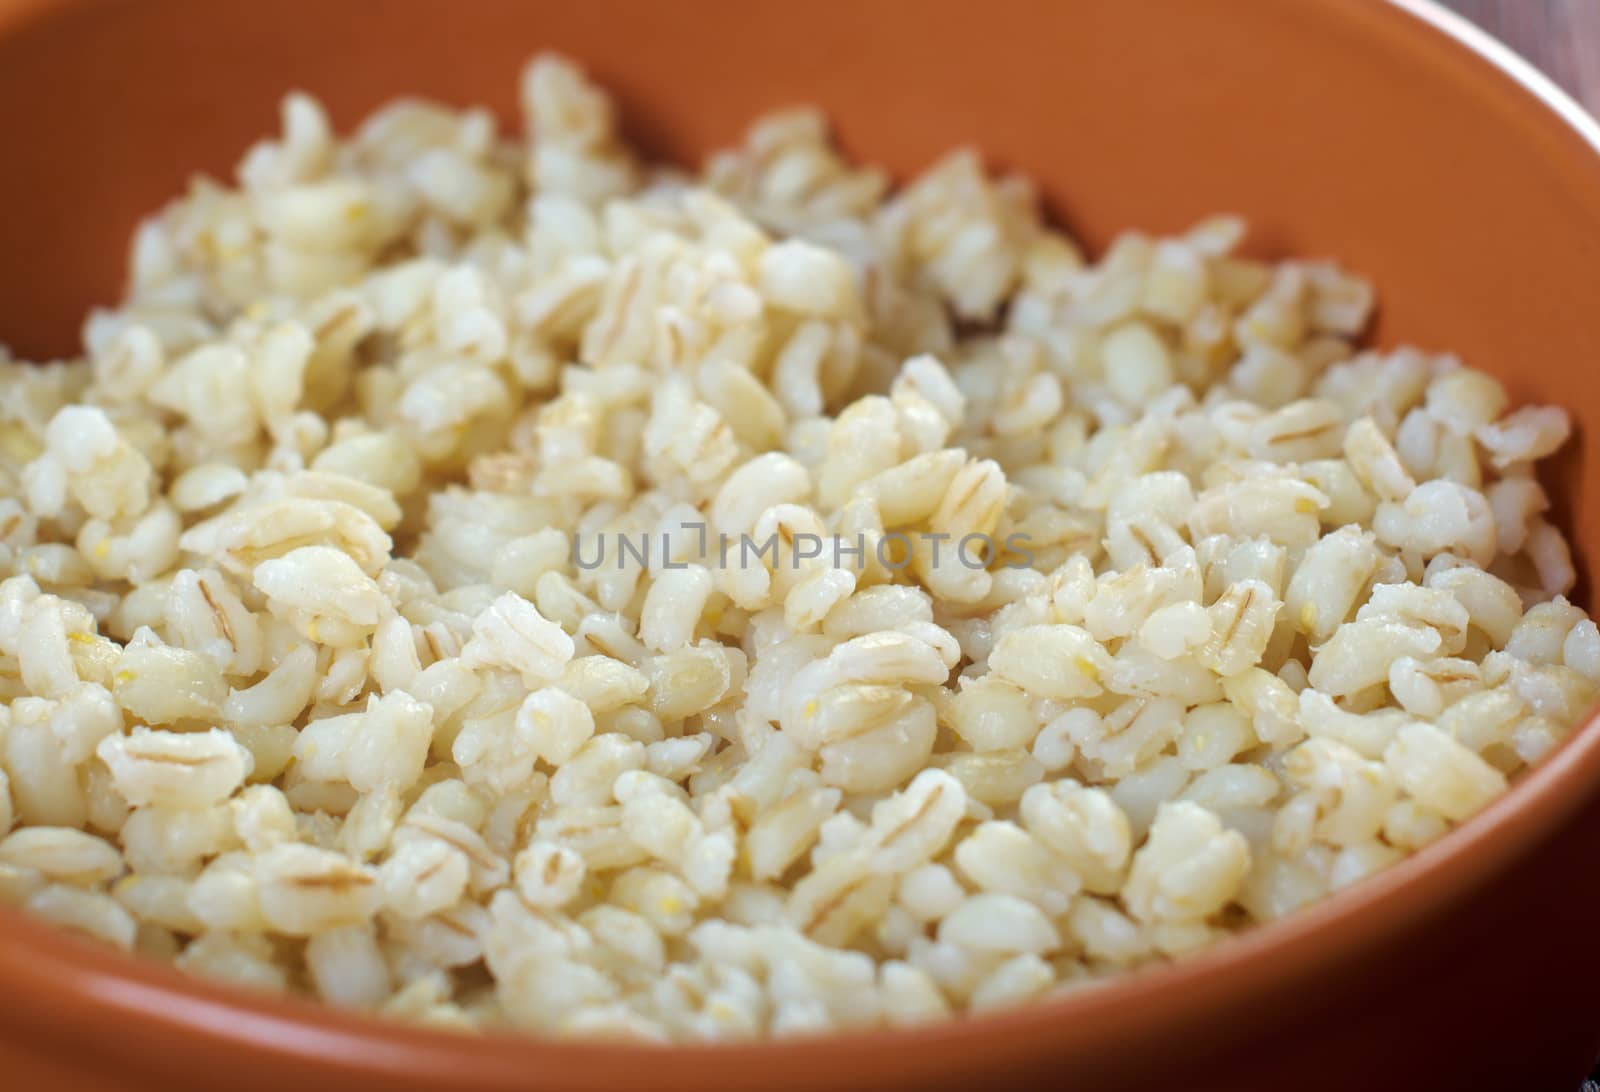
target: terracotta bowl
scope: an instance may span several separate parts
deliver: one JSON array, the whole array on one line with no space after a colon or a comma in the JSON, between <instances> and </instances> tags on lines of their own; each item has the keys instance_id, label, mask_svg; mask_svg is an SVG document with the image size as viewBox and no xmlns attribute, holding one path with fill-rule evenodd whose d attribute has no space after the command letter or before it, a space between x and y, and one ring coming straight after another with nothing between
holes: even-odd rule
<instances>
[{"instance_id":1,"label":"terracotta bowl","mask_svg":"<svg viewBox=\"0 0 1600 1092\"><path fill-rule=\"evenodd\" d=\"M1383 304L1376 339L1454 349L1507 382L1516 397L1564 403L1583 427L1554 484L1565 526L1587 550L1586 588L1600 559L1600 447L1588 439L1600 429L1600 128L1505 50L1423 0L893 0L760 4L728 0L474 0L73 3L0 1L0 339L30 357L71 351L84 308L115 296L130 226L200 169L226 173L248 141L274 127L276 100L290 86L316 91L343 125L401 91L493 105L511 119L517 68L540 47L569 51L619 94L633 134L655 153L688 160L734 140L763 108L814 100L830 111L847 148L906 174L961 141L1041 180L1053 212L1095 248L1123 228L1177 229L1214 210L1248 214L1257 253L1335 254L1378 281ZM1185 961L1029 1008L915 1030L724 1048L643 1048L458 1037L203 984L0 914L0 1086L11 1089L268 1089L815 1090L1071 1087L1075 1089L1574 1089L1600 1044L1600 868L1600 732L1592 724L1488 811L1419 856L1306 912Z\"/></svg>"}]
</instances>

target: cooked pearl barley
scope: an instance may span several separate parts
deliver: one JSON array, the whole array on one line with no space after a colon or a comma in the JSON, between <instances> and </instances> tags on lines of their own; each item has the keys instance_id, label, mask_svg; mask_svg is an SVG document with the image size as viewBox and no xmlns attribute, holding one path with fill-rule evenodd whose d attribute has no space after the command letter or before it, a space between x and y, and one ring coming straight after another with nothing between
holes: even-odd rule
<instances>
[{"instance_id":1,"label":"cooked pearl barley","mask_svg":"<svg viewBox=\"0 0 1600 1092\"><path fill-rule=\"evenodd\" d=\"M1385 764L1397 782L1419 803L1452 820L1459 820L1475 812L1506 789L1505 777L1473 752L1430 725L1417 723L1404 726L1384 754Z\"/></svg>"},{"instance_id":2,"label":"cooked pearl barley","mask_svg":"<svg viewBox=\"0 0 1600 1092\"><path fill-rule=\"evenodd\" d=\"M1003 894L978 894L969 897L941 921L938 932L940 942L979 952L1046 952L1060 946L1060 937L1047 916L1036 907L1014 896Z\"/></svg>"},{"instance_id":3,"label":"cooked pearl barley","mask_svg":"<svg viewBox=\"0 0 1600 1092\"><path fill-rule=\"evenodd\" d=\"M225 800L238 788L253 764L250 753L225 731L215 729L202 733L179 733L136 729L130 735L107 737L95 751L111 771L113 786L133 806L152 805L177 808L200 808Z\"/></svg>"},{"instance_id":4,"label":"cooked pearl barley","mask_svg":"<svg viewBox=\"0 0 1600 1092\"><path fill-rule=\"evenodd\" d=\"M204 182L139 229L126 301L86 323L84 358L37 368L0 358L8 415L0 425L0 902L196 973L454 1028L510 1026L545 1035L704 1041L910 1023L1036 999L1096 977L1178 957L1352 884L1447 834L1567 738L1600 692L1600 631L1566 596L1579 575L1534 469L1571 431L1561 409L1511 406L1502 384L1446 355L1355 348L1375 302L1370 284L1330 263L1237 258L1243 223L1216 217L1171 240L1125 235L1096 263L1040 218L1031 186L958 151L894 194L884 172L847 163L814 110L774 115L696 175L646 166L622 143L611 103L572 63L544 56L523 79L524 134L504 140L489 114L404 99L340 139L313 98L288 98L281 133L247 153L235 189Z\"/></svg>"},{"instance_id":5,"label":"cooked pearl barley","mask_svg":"<svg viewBox=\"0 0 1600 1092\"><path fill-rule=\"evenodd\" d=\"M92 886L118 875L123 869L120 855L111 844L78 830L39 826L19 830L0 841L0 863L19 869L31 869L50 879Z\"/></svg>"},{"instance_id":6,"label":"cooked pearl barley","mask_svg":"<svg viewBox=\"0 0 1600 1092\"><path fill-rule=\"evenodd\" d=\"M1138 406L1168 389L1174 378L1168 350L1157 335L1146 324L1135 322L1118 328L1109 335L1100 348L1107 383L1118 398L1128 406Z\"/></svg>"},{"instance_id":7,"label":"cooked pearl barley","mask_svg":"<svg viewBox=\"0 0 1600 1092\"><path fill-rule=\"evenodd\" d=\"M1233 899L1249 866L1250 854L1247 842L1237 831L1225 830L1213 813L1192 803L1183 801L1161 804L1145 845L1135 854L1123 897L1134 916L1145 921L1179 921L1204 919Z\"/></svg>"},{"instance_id":8,"label":"cooked pearl barley","mask_svg":"<svg viewBox=\"0 0 1600 1092\"><path fill-rule=\"evenodd\" d=\"M312 936L325 930L367 921L384 900L375 874L337 853L307 845L282 844L258 856L256 870L262 916L270 927L290 936Z\"/></svg>"}]
</instances>

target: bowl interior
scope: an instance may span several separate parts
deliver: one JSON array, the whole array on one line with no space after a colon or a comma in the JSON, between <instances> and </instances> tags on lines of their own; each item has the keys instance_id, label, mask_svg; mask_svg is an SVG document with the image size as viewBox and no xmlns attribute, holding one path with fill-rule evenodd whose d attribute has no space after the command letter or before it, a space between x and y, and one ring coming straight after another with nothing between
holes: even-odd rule
<instances>
[{"instance_id":1,"label":"bowl interior","mask_svg":"<svg viewBox=\"0 0 1600 1092\"><path fill-rule=\"evenodd\" d=\"M245 146L277 128L277 104L289 87L317 93L343 128L399 93L488 105L515 127L517 71L536 49L558 47L582 61L620 100L629 134L653 154L689 164L737 140L754 117L779 106L816 102L828 113L845 148L906 178L955 145L976 145L994 169L1018 169L1039 183L1047 209L1093 250L1124 230L1176 231L1213 212L1241 212L1253 225L1248 247L1260 255L1332 256L1375 279L1381 293L1376 341L1452 350L1507 382L1517 400L1556 400L1583 416L1600 382L1584 364L1600 352L1600 322L1590 320L1587 280L1600 256L1594 188L1600 167L1575 133L1479 57L1386 4L1352 12L1336 0L1234 0L1226 16L1184 0L1066 0L1060 3L885 0L869 5L752 5L726 0L650 5L621 0L480 0L460 11L423 0L386 0L381 19L361 0L287 0L269 5L215 5L204 1L4 0L0 15L23 25L0 42L0 138L10 150L0 195L0 341L27 358L72 352L86 307L116 298L131 227L202 171L227 178ZM1586 456L1568 459L1559 490L1579 538L1588 540Z\"/></svg>"},{"instance_id":2,"label":"bowl interior","mask_svg":"<svg viewBox=\"0 0 1600 1092\"><path fill-rule=\"evenodd\" d=\"M1329 0L1232 0L1225 9L1188 0L987 0L877 0L873 4L488 0L453 6L430 0L276 0L269 4L223 4L199 0L59 3L0 1L0 208L0 341L29 359L72 353L85 308L116 298L131 226L202 170L226 177L248 142L275 129L280 95L297 86L321 96L342 128L399 92L491 106L514 127L517 71L533 51L557 47L578 59L620 99L629 132L652 153L689 163L735 140L763 110L802 102L822 105L847 149L907 177L956 144L974 143L993 166L1019 169L1038 181L1049 210L1093 250L1123 230L1175 231L1214 211L1240 212L1251 220L1254 253L1333 256L1377 281L1381 302L1376 341L1452 350L1506 382L1515 399L1557 402L1575 413L1580 435L1548 484L1575 543L1600 544L1600 506L1589 495L1600 476L1600 448L1586 439L1600 423L1600 319L1592 300L1600 253L1600 160L1590 143L1505 73L1396 6ZM1600 549L1575 559L1589 588Z\"/></svg>"}]
</instances>

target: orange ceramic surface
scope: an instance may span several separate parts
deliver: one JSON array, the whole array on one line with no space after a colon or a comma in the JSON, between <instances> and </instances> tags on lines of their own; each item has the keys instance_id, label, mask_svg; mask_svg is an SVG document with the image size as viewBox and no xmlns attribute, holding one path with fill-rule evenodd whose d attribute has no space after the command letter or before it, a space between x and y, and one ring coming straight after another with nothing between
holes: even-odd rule
<instances>
[{"instance_id":1,"label":"orange ceramic surface","mask_svg":"<svg viewBox=\"0 0 1600 1092\"><path fill-rule=\"evenodd\" d=\"M1380 285L1379 340L1454 349L1507 382L1516 397L1564 403L1582 425L1557 483L1564 521L1587 556L1585 588L1600 557L1600 372L1600 131L1540 80L1485 53L1487 43L1421 0L819 0L785 5L736 0L135 0L0 0L0 339L30 357L70 351L85 307L114 297L133 220L178 190L192 170L226 171L249 141L275 127L280 93L298 85L323 96L342 125L402 91L493 105L510 119L519 64L541 47L568 51L620 96L631 132L656 153L687 160L734 140L762 109L809 100L828 109L848 149L907 174L962 141L1040 180L1052 211L1096 248L1122 228L1177 229L1214 210L1247 214L1258 253L1336 255ZM127 959L8 914L0 915L0 1089L241 1089L835 1090L1066 1087L1077 1089L1572 1089L1600 1046L1600 868L1600 730L1591 725L1487 812L1415 858L1302 914L1177 964L1019 1010L914 1030L725 1048L644 1048L459 1037L240 993Z\"/></svg>"}]
</instances>

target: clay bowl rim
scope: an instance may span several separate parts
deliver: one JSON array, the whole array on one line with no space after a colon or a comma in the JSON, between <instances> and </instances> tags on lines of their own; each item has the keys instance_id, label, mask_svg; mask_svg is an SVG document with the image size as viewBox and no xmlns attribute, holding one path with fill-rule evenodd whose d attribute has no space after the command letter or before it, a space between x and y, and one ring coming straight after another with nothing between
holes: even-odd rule
<instances>
[{"instance_id":1,"label":"clay bowl rim","mask_svg":"<svg viewBox=\"0 0 1600 1092\"><path fill-rule=\"evenodd\" d=\"M1480 814L1412 857L1319 903L1171 964L1115 977L1057 997L1009 1009L903 1029L868 1030L731 1045L661 1045L547 1040L501 1032L465 1035L208 982L55 929L8 910L0 911L0 982L13 986L0 1037L49 1049L51 1057L80 1057L144 1073L171 1073L216 1063L236 1073L342 1075L414 1086L520 1088L551 1082L572 1089L611 1089L636 1084L642 1072L661 1090L747 1087L753 1073L772 1091L813 1087L826 1078L821 1061L850 1086L893 1086L953 1075L981 1060L1010 1069L1102 1055L1128 1043L1164 1040L1309 982L1469 895L1571 817L1600 787L1600 735L1593 712L1563 745ZM1432 0L1388 0L1382 4L1338 6L1341 19L1427 63L1419 78L1481 81L1541 152L1540 169L1591 183L1591 208L1600 216L1600 124L1553 82L1496 39ZM0 36L67 8L98 0L0 0ZM84 1028L98 1032L94 1060L74 1046Z\"/></svg>"}]
</instances>

